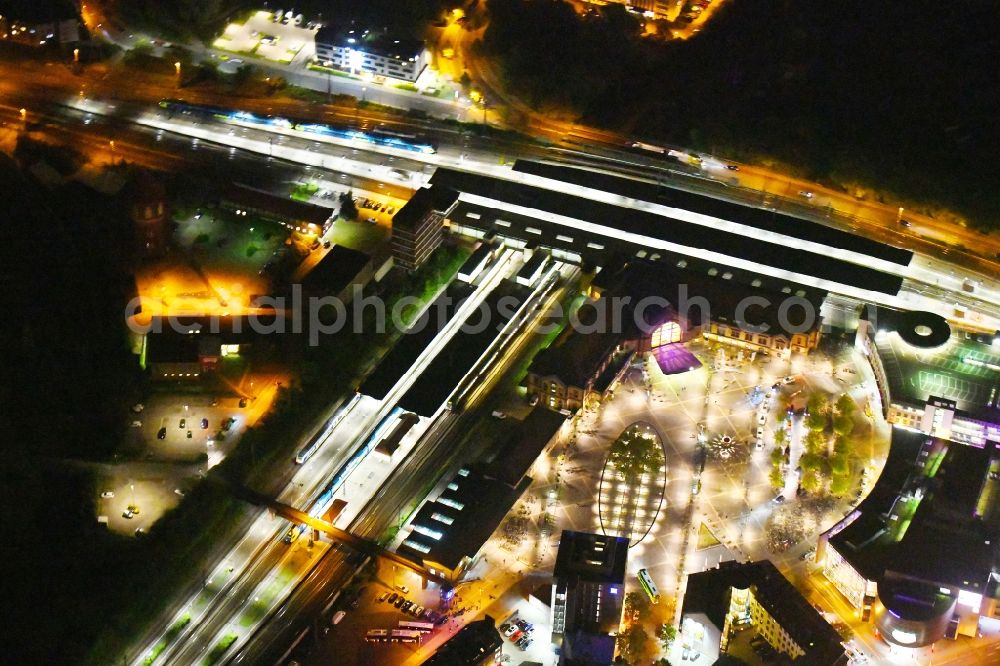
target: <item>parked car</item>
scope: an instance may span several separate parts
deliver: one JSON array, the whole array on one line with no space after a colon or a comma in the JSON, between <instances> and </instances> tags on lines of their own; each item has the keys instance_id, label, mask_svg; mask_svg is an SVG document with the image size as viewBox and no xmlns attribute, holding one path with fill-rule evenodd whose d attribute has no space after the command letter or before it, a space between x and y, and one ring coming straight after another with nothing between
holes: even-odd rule
<instances>
[{"instance_id":1,"label":"parked car","mask_svg":"<svg viewBox=\"0 0 1000 666\"><path fill-rule=\"evenodd\" d=\"M186 426L186 419L182 417L179 421L179 428L183 430Z\"/></svg>"},{"instance_id":2,"label":"parked car","mask_svg":"<svg viewBox=\"0 0 1000 666\"><path fill-rule=\"evenodd\" d=\"M115 493L114 492L109 490L110 491L105 491L101 493L101 497L105 499L111 499L115 497Z\"/></svg>"},{"instance_id":3,"label":"parked car","mask_svg":"<svg viewBox=\"0 0 1000 666\"><path fill-rule=\"evenodd\" d=\"M384 592L378 596L377 601L378 602L380 603L385 601L390 595L391 594L387 591Z\"/></svg>"},{"instance_id":4,"label":"parked car","mask_svg":"<svg viewBox=\"0 0 1000 666\"><path fill-rule=\"evenodd\" d=\"M423 613L425 609L423 606L418 606L411 612L414 616L419 618Z\"/></svg>"},{"instance_id":5,"label":"parked car","mask_svg":"<svg viewBox=\"0 0 1000 666\"><path fill-rule=\"evenodd\" d=\"M167 430L166 427L161 427L158 432L156 437L160 440L164 440L165 439Z\"/></svg>"},{"instance_id":6,"label":"parked car","mask_svg":"<svg viewBox=\"0 0 1000 666\"><path fill-rule=\"evenodd\" d=\"M504 624L501 628L502 633L505 637L509 637L514 634L517 630L516 626L512 624Z\"/></svg>"},{"instance_id":7,"label":"parked car","mask_svg":"<svg viewBox=\"0 0 1000 666\"><path fill-rule=\"evenodd\" d=\"M388 597L388 603L390 604L394 604L397 599L398 599L400 595L398 593L394 592Z\"/></svg>"}]
</instances>

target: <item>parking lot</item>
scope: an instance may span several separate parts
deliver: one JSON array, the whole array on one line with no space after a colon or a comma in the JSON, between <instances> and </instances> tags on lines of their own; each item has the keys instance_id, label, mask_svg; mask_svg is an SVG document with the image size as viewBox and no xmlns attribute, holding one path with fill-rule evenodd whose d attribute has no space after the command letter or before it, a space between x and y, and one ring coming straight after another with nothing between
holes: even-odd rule
<instances>
[{"instance_id":1,"label":"parking lot","mask_svg":"<svg viewBox=\"0 0 1000 666\"><path fill-rule=\"evenodd\" d=\"M137 443L145 449L145 458L154 460L204 464L204 455L207 455L209 468L218 463L238 440L247 425L249 404L241 409L239 397L215 397L208 395L159 394L151 396L143 405L142 411L132 415L132 431L141 441Z\"/></svg>"},{"instance_id":2,"label":"parking lot","mask_svg":"<svg viewBox=\"0 0 1000 666\"><path fill-rule=\"evenodd\" d=\"M96 506L99 520L105 521L110 530L127 535L148 532L153 524L162 514L176 506L191 487L200 481L200 471L197 465L179 465L152 463L132 463L105 469L105 473L98 475L98 496ZM129 511L129 506L139 511Z\"/></svg>"},{"instance_id":3,"label":"parking lot","mask_svg":"<svg viewBox=\"0 0 1000 666\"><path fill-rule=\"evenodd\" d=\"M289 65L295 61L304 62L312 58L315 52L314 35L319 26L308 27L310 22L301 14L275 22L273 13L261 10L254 13L244 24L230 23L219 37L212 44L214 48Z\"/></svg>"}]
</instances>

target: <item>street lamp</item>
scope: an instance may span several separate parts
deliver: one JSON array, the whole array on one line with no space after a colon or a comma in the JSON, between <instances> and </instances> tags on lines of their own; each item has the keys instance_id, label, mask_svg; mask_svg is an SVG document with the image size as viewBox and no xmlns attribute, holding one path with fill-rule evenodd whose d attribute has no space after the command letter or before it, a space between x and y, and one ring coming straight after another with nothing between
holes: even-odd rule
<instances>
[{"instance_id":1,"label":"street lamp","mask_svg":"<svg viewBox=\"0 0 1000 666\"><path fill-rule=\"evenodd\" d=\"M176 87L180 89L181 81L181 62L176 60L174 64L176 75Z\"/></svg>"},{"instance_id":2,"label":"street lamp","mask_svg":"<svg viewBox=\"0 0 1000 666\"><path fill-rule=\"evenodd\" d=\"M79 50L78 48L74 48L73 53L74 62L79 64Z\"/></svg>"},{"instance_id":3,"label":"street lamp","mask_svg":"<svg viewBox=\"0 0 1000 666\"><path fill-rule=\"evenodd\" d=\"M19 113L22 122L26 122L26 113L27 113L25 108L20 108Z\"/></svg>"}]
</instances>

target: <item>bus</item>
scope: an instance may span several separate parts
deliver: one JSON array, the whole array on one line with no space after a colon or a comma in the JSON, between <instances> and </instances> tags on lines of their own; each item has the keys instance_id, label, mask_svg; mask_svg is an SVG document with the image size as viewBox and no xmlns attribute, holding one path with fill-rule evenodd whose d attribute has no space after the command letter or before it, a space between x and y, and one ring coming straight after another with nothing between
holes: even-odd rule
<instances>
[{"instance_id":1,"label":"bus","mask_svg":"<svg viewBox=\"0 0 1000 666\"><path fill-rule=\"evenodd\" d=\"M657 587L653 582L646 569L644 568L639 570L638 574L638 578L640 585L653 604L658 604L660 600Z\"/></svg>"},{"instance_id":2,"label":"bus","mask_svg":"<svg viewBox=\"0 0 1000 666\"><path fill-rule=\"evenodd\" d=\"M371 629L366 633L365 640L368 642L387 642L390 640L388 631L384 629Z\"/></svg>"},{"instance_id":3,"label":"bus","mask_svg":"<svg viewBox=\"0 0 1000 666\"><path fill-rule=\"evenodd\" d=\"M433 631L434 627L433 623L401 620L397 623L400 629L412 630L422 633L429 633Z\"/></svg>"},{"instance_id":4,"label":"bus","mask_svg":"<svg viewBox=\"0 0 1000 666\"><path fill-rule=\"evenodd\" d=\"M417 643L421 641L423 635L420 631L404 629L392 629L390 636L390 640L393 642L406 643Z\"/></svg>"}]
</instances>

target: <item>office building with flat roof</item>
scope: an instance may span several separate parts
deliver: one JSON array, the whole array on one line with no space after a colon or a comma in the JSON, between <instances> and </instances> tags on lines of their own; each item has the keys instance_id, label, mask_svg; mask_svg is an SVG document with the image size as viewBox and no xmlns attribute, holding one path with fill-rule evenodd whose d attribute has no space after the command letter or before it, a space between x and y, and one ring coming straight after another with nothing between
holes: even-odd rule
<instances>
[{"instance_id":1,"label":"office building with flat roof","mask_svg":"<svg viewBox=\"0 0 1000 666\"><path fill-rule=\"evenodd\" d=\"M422 40L392 36L368 29L330 25L319 28L314 37L317 62L328 67L332 67L355 74L364 74L415 82L426 69L428 62L427 50Z\"/></svg>"},{"instance_id":2,"label":"office building with flat roof","mask_svg":"<svg viewBox=\"0 0 1000 666\"><path fill-rule=\"evenodd\" d=\"M847 664L847 656L839 635L778 570L769 560L748 563L722 562L717 568L689 575L682 607L680 641L687 648L707 658L710 663L729 653L737 653L750 638L742 629L750 629L791 663L806 666L839 666Z\"/></svg>"},{"instance_id":3,"label":"office building with flat roof","mask_svg":"<svg viewBox=\"0 0 1000 666\"><path fill-rule=\"evenodd\" d=\"M998 544L1000 540L1000 510L995 499L1000 492L1000 452L995 442L979 447L926 435L918 431L895 427L890 452L876 485L854 511L822 535L816 552L824 574L866 621L873 622L884 640L903 647L922 647L943 638L977 635L981 618L1000 618L997 591Z\"/></svg>"},{"instance_id":4,"label":"office building with flat roof","mask_svg":"<svg viewBox=\"0 0 1000 666\"><path fill-rule=\"evenodd\" d=\"M624 583L628 546L628 538L565 530L561 534L553 575L551 611L554 641L560 646L560 663L609 663L614 656L615 640L621 621L625 594Z\"/></svg>"},{"instance_id":5,"label":"office building with flat roof","mask_svg":"<svg viewBox=\"0 0 1000 666\"><path fill-rule=\"evenodd\" d=\"M420 188L407 203L395 213L392 219L392 228L391 251L395 265L412 272L420 267L441 244L443 229L443 221L452 211L457 200L457 192L444 187Z\"/></svg>"}]
</instances>

